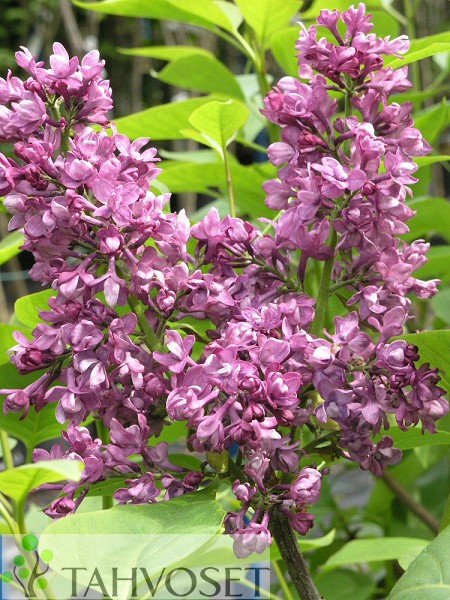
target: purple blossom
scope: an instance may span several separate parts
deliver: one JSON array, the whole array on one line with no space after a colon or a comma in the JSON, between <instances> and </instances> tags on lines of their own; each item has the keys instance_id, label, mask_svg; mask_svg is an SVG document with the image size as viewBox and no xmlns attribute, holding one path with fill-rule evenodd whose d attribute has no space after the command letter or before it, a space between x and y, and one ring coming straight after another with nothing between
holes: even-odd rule
<instances>
[{"instance_id":1,"label":"purple blossom","mask_svg":"<svg viewBox=\"0 0 450 600\"><path fill-rule=\"evenodd\" d=\"M425 264L428 244L420 240L408 244L400 240L414 212L405 204L418 167L411 157L424 155L431 149L412 122L410 103L389 102L390 95L408 89L407 68L383 67L383 54L401 54L409 48L406 37L380 39L373 33L371 19L362 3L346 11L322 10L317 23L328 28L334 38L317 37L317 26L301 27L297 46L301 80L284 76L265 98L263 114L281 128L281 139L268 149L269 160L279 168L277 178L264 182L268 206L284 212L263 232L241 218L221 217L214 207L193 227L183 210L178 214L166 212L170 194L156 195L148 189L158 173L156 151L145 137L131 141L111 124L111 131L88 127L89 122L105 127L112 104L109 83L101 78L104 63L96 50L78 60L56 42L48 69L25 48L17 54L17 63L31 75L25 84L10 74L0 81L0 136L14 144L15 158L0 155L0 190L12 215L10 229L23 229L26 249L34 254L33 278L52 287L55 293L30 339L18 332L11 359L22 374L46 368L45 374L22 390L5 389L4 411L28 412L54 402L66 445L35 453L36 460L60 457L84 461L82 480L58 488L64 493L46 511L55 519L75 511L93 483L119 474L128 478L115 494L117 502L136 504L168 500L205 486L215 463L209 453L225 453L237 443L239 460L230 474L239 509L228 513L224 523L239 557L262 551L272 542L269 526L273 507L285 514L296 531L305 535L315 520L308 507L318 501L324 469L308 464L307 446L297 435L305 425L317 437L330 436L324 459L331 453L351 459L378 476L402 457L386 432L393 418L402 429L418 425L432 433L449 408L435 368L421 364L417 349L398 337L411 316L411 296L432 297L439 281L419 281L413 273ZM206 455L202 472L176 465L169 444L153 440L174 420L185 423L188 448ZM347 300L348 311L325 322L324 291ZM88 416L100 420L109 430L109 440L94 439L82 423ZM310 297L316 261L323 275L318 298ZM338 116L341 107L329 87L346 97L346 116ZM48 100L59 105L60 117L52 110Z\"/></svg>"},{"instance_id":2,"label":"purple blossom","mask_svg":"<svg viewBox=\"0 0 450 600\"><path fill-rule=\"evenodd\" d=\"M124 488L118 488L114 494L114 498L121 504L147 504L155 501L160 494L160 490L156 487L153 474L150 472L145 472L140 478L125 481L128 487Z\"/></svg>"},{"instance_id":3,"label":"purple blossom","mask_svg":"<svg viewBox=\"0 0 450 600\"><path fill-rule=\"evenodd\" d=\"M177 373L181 373L189 359L189 355L195 342L195 336L189 335L183 339L177 331L171 330L166 333L167 341L166 343L169 353L154 352L153 356L159 363L169 367L172 372Z\"/></svg>"}]
</instances>

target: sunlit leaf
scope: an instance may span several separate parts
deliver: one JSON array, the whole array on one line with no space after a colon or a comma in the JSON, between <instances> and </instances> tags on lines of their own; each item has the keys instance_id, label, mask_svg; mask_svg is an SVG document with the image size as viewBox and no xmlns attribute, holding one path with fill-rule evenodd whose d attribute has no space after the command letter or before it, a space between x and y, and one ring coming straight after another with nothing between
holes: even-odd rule
<instances>
[{"instance_id":1,"label":"sunlit leaf","mask_svg":"<svg viewBox=\"0 0 450 600\"><path fill-rule=\"evenodd\" d=\"M155 75L161 80L169 84L180 87L203 92L215 92L230 96L234 98L243 99L243 94L232 72L221 62L214 57L201 54L190 54L189 56L185 56L171 62Z\"/></svg>"},{"instance_id":2,"label":"sunlit leaf","mask_svg":"<svg viewBox=\"0 0 450 600\"><path fill-rule=\"evenodd\" d=\"M68 480L78 481L81 476L81 472L85 466L83 462L75 460L51 460L19 466L13 469L0 472L0 489L3 493L19 502L23 501L32 489L44 484Z\"/></svg>"},{"instance_id":3,"label":"sunlit leaf","mask_svg":"<svg viewBox=\"0 0 450 600\"><path fill-rule=\"evenodd\" d=\"M118 130L133 139L142 136L149 136L152 140L171 139L179 139L187 136L181 132L190 126L189 119L190 115L199 107L218 97L216 96L206 96L169 103L157 106L117 119L116 123Z\"/></svg>"},{"instance_id":4,"label":"sunlit leaf","mask_svg":"<svg viewBox=\"0 0 450 600\"><path fill-rule=\"evenodd\" d=\"M295 43L299 35L299 26L293 26L274 33L270 41L270 48L277 62L286 74L294 77L298 76L298 59L296 55Z\"/></svg>"},{"instance_id":5,"label":"sunlit leaf","mask_svg":"<svg viewBox=\"0 0 450 600\"><path fill-rule=\"evenodd\" d=\"M55 290L51 289L27 295L20 298L16 301L14 308L17 319L24 325L32 329L40 322L39 311L49 309L48 300L51 297L55 296Z\"/></svg>"},{"instance_id":6,"label":"sunlit leaf","mask_svg":"<svg viewBox=\"0 0 450 600\"><path fill-rule=\"evenodd\" d=\"M272 35L281 29L289 25L291 20L299 8L299 2L296 0L235 0L243 15L245 20L255 33L260 43L264 48L268 46L269 41Z\"/></svg>"},{"instance_id":7,"label":"sunlit leaf","mask_svg":"<svg viewBox=\"0 0 450 600\"><path fill-rule=\"evenodd\" d=\"M238 130L243 126L249 116L249 112L246 106L241 102L234 100L229 100L225 102L213 101L203 105L197 109L190 115L189 120L190 124L200 133L205 143L222 153L236 135Z\"/></svg>"},{"instance_id":8,"label":"sunlit leaf","mask_svg":"<svg viewBox=\"0 0 450 600\"><path fill-rule=\"evenodd\" d=\"M154 58L159 60L170 61L176 60L194 55L201 54L208 57L213 57L214 55L209 51L198 46L188 46L179 45L175 46L152 46L132 48L118 48L119 53L127 55Z\"/></svg>"},{"instance_id":9,"label":"sunlit leaf","mask_svg":"<svg viewBox=\"0 0 450 600\"><path fill-rule=\"evenodd\" d=\"M23 234L17 231L7 234L0 242L0 265L5 263L13 257L20 253L20 247L24 241Z\"/></svg>"},{"instance_id":10,"label":"sunlit leaf","mask_svg":"<svg viewBox=\"0 0 450 600\"><path fill-rule=\"evenodd\" d=\"M155 19L167 19L196 24L208 29L214 29L218 26L231 32L235 30L235 25L221 8L221 3L217 3L212 0L170 0L153 0L149 1L135 0L104 0L100 2L84 2L77 0L73 0L76 5L82 8L102 13L131 17Z\"/></svg>"},{"instance_id":11,"label":"sunlit leaf","mask_svg":"<svg viewBox=\"0 0 450 600\"><path fill-rule=\"evenodd\" d=\"M419 50L415 51L410 51L405 54L403 58L397 58L388 63L392 68L396 69L400 67L435 55L442 52L446 52L450 51L450 42L445 43L433 43Z\"/></svg>"},{"instance_id":12,"label":"sunlit leaf","mask_svg":"<svg viewBox=\"0 0 450 600\"><path fill-rule=\"evenodd\" d=\"M445 162L450 161L450 155L430 155L428 156L414 157L414 162L416 162L419 166L419 167L437 163L438 162Z\"/></svg>"}]
</instances>

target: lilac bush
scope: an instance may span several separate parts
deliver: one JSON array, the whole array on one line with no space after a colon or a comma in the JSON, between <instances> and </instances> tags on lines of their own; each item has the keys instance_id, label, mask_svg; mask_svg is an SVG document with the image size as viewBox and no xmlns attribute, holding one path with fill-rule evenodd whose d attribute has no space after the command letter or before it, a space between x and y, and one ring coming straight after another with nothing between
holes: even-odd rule
<instances>
[{"instance_id":1,"label":"lilac bush","mask_svg":"<svg viewBox=\"0 0 450 600\"><path fill-rule=\"evenodd\" d=\"M30 340L18 332L11 359L22 374L43 370L37 380L22 390L8 390L3 410L28 412L53 402L68 448L35 449L34 460L65 457L84 461L83 480L66 484L45 512L54 518L73 513L94 484L121 474L127 482L114 493L118 503L151 503L192 492L215 477L229 478L240 509L227 514L225 524L239 557L262 551L271 541L272 510L284 515L295 530L304 535L314 523L309 507L318 500L327 461L316 462L321 455L350 459L379 476L402 457L385 431L395 424L402 429L418 425L433 434L436 421L448 412L437 370L419 362L418 349L400 338L405 324L412 316L410 295L428 299L436 293L437 280L421 281L412 275L425 261L429 244L419 240L407 245L399 236L409 230L406 223L414 214L406 203L417 167L411 157L427 154L431 149L413 124L410 103L389 102L389 96L408 89L407 68L384 67L383 55L401 55L410 47L406 37L379 39L372 30L363 4L343 12L323 10L317 20L327 37L317 38L317 26L302 28L297 44L300 78L283 77L265 99L264 115L281 127L282 140L269 146L269 158L279 169L278 178L265 183L268 206L281 212L263 229L234 216L221 219L215 208L193 226L184 212L168 213L169 194L156 195L148 189L158 174L156 151L144 137L132 142L108 121L112 92L102 76L103 63L95 50L79 61L57 43L47 69L25 49L17 53L17 63L31 75L23 82L11 74L0 80L0 138L14 143L15 160L0 154L0 188L12 217L10 229L24 229L24 249L34 253L33 279L56 290ZM201 472L173 464L168 443L156 440L173 421L185 422L187 448L206 456ZM93 416L107 434L94 438L84 423ZM342 302L342 314L330 319L330 297ZM314 272L321 271L319 284L314 290Z\"/></svg>"}]
</instances>

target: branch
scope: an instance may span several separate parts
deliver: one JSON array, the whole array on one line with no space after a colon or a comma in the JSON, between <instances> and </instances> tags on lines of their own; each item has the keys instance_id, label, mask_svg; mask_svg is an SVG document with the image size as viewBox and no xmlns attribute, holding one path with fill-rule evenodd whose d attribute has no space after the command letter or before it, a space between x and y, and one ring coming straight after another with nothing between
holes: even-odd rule
<instances>
[{"instance_id":1,"label":"branch","mask_svg":"<svg viewBox=\"0 0 450 600\"><path fill-rule=\"evenodd\" d=\"M305 560L300 550L296 537L287 517L277 506L272 508L270 515L269 527L273 536L277 543L282 557L286 564L289 573L301 600L321 600L321 596L314 583Z\"/></svg>"},{"instance_id":2,"label":"branch","mask_svg":"<svg viewBox=\"0 0 450 600\"><path fill-rule=\"evenodd\" d=\"M72 6L69 0L59 0L59 7L65 30L73 53L79 56L83 53L84 48L83 39L78 26L76 18L74 14Z\"/></svg>"},{"instance_id":3,"label":"branch","mask_svg":"<svg viewBox=\"0 0 450 600\"><path fill-rule=\"evenodd\" d=\"M421 504L413 498L405 487L386 470L383 474L382 478L385 483L403 504L421 520L437 535L439 531L439 521Z\"/></svg>"}]
</instances>

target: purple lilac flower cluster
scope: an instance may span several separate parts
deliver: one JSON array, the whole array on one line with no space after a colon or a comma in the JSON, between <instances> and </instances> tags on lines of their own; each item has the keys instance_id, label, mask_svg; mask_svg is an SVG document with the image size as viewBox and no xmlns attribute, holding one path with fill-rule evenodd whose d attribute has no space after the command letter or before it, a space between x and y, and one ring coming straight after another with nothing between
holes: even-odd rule
<instances>
[{"instance_id":1,"label":"purple lilac flower cluster","mask_svg":"<svg viewBox=\"0 0 450 600\"><path fill-rule=\"evenodd\" d=\"M230 477L239 510L229 512L224 523L240 556L262 551L271 541L270 516L274 507L285 514L296 531L305 534L314 523L309 508L320 496L322 470L307 457L325 452L351 459L378 475L402 456L389 436L380 434L395 421L402 429L422 423L422 428L434 433L436 421L448 411L436 369L417 365L417 348L398 339L410 314L410 292L426 299L436 292L436 281L422 282L411 274L424 263L428 245L421 240L408 245L399 239L413 213L404 202L417 167L410 157L427 153L430 148L413 125L409 104L388 103L388 97L409 87L405 69L384 68L382 55L407 51L407 38L380 39L373 34L363 4L345 12L323 10L317 22L332 34L317 40L317 28L302 29L298 43L301 80L285 76L266 97L264 114L282 127L282 140L268 148L271 161L280 167L279 178L265 183L268 205L281 211L271 235L236 217L220 218L215 208L200 222L191 226L185 214L164 212L169 195L155 196L148 188L158 173L156 153L143 138L132 142L114 129L91 129L90 121L107 127L111 98L108 82L101 79L102 64L97 53L90 53L80 63L56 43L48 70L25 50L17 55L18 63L32 75L24 83L12 76L0 81L0 136L15 143L16 160L0 156L0 186L12 215L11 229L23 228L26 248L35 255L32 277L56 290L30 340L18 332L12 359L20 372L46 371L24 390L9 390L3 409L26 412L54 402L68 450L57 444L50 452L35 450L35 460L63 457L81 459L86 466L80 483L68 483L46 512L56 517L74 512L92 485L111 476L124 475L127 483L114 494L119 503L149 503L194 491L211 476ZM207 455L202 470L193 471L172 463L167 442L153 442L173 420L186 423L188 449ZM327 301L332 295L341 299L346 307L331 331L326 330ZM93 438L84 422L92 415L109 430L108 439ZM322 265L323 272L317 294L311 292L312 268ZM338 93L345 98L345 115L338 114ZM339 33L339 18L347 27L346 35ZM202 320L206 325L199 334L196 325Z\"/></svg>"}]
</instances>

